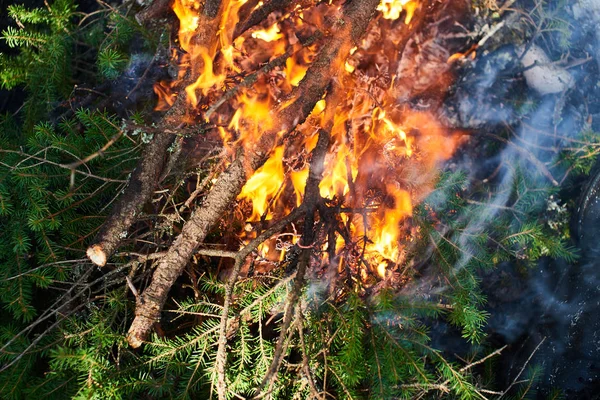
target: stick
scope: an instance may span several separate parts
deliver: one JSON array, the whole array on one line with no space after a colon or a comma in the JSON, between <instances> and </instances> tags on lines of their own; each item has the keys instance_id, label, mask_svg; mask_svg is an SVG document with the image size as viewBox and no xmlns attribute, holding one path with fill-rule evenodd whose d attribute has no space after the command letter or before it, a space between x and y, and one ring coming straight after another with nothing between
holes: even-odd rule
<instances>
[{"instance_id":1,"label":"stick","mask_svg":"<svg viewBox=\"0 0 600 400\"><path fill-rule=\"evenodd\" d=\"M311 160L303 204L306 209L306 215L304 223L304 231L300 243L302 250L299 258L297 270L297 275L293 288L290 292L285 302L286 306L282 323L280 329L280 334L275 348L272 362L261 384L259 394L268 385L270 390L275 379L283 357L285 340L288 334L288 330L292 322L292 318L295 312L295 306L299 299L301 291L304 285L304 277L308 268L312 251L312 247L315 237L314 224L315 220L314 215L318 203L321 199L319 189L319 185L321 181L324 167L324 162L331 138L329 132L322 129L319 133L318 141L313 153L313 159Z\"/></svg>"}]
</instances>

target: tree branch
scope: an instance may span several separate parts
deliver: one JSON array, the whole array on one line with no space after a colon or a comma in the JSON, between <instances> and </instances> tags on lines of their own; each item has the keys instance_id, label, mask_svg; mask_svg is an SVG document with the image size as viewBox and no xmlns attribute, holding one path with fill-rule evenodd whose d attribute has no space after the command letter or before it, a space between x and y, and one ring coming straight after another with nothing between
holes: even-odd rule
<instances>
[{"instance_id":1,"label":"tree branch","mask_svg":"<svg viewBox=\"0 0 600 400\"><path fill-rule=\"evenodd\" d=\"M176 103L166 115L143 152L140 160L132 175L128 186L104 224L95 239L93 244L88 248L86 254L95 265L104 266L111 255L116 251L131 225L135 222L144 205L149 199L157 186L163 171L167 151L175 137L173 127L179 126L185 111L187 98L184 91L177 98ZM218 42L216 34L218 30L222 12L221 0L207 0L203 10L194 40L213 54ZM183 88L195 81L196 77L191 74L182 83ZM216 7L219 11L215 12Z\"/></svg>"}]
</instances>

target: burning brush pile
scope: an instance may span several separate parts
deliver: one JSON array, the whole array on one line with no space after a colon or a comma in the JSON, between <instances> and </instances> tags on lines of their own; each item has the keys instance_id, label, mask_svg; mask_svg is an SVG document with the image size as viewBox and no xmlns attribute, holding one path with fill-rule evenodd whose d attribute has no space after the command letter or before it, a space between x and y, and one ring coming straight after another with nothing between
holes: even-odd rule
<instances>
[{"instance_id":1,"label":"burning brush pile","mask_svg":"<svg viewBox=\"0 0 600 400\"><path fill-rule=\"evenodd\" d=\"M190 277L195 300L174 313L197 313L189 339L195 355L203 345L216 350L206 363L220 400L232 395L304 393L313 398L325 398L328 390L349 398L368 389L384 398L438 390L464 396L480 393L466 375L471 365L459 370L428 346L422 319L444 313L469 341L480 341L486 317L475 271L511 257L527 260L566 251L525 215L537 219L541 193L514 164L509 174L493 172L484 182L496 185L493 193L480 186L470 187L469 175L456 166L441 172L460 146L482 154L472 126L464 130L448 116L447 93L455 87L456 66L477 58L477 52L496 32L489 27L473 26L471 1L385 0L322 1L310 0L175 0L171 3L159 1L138 16L143 24L168 5L176 17L170 50L171 78L155 83L160 119L148 132L150 139L124 193L86 253L95 265L104 266L125 238L149 199L161 206L164 219L151 229L178 235L157 235L160 245L143 248L145 253L155 252L150 281L128 280L136 299L135 317L128 331L127 342L135 349L150 341L150 332L157 331L174 354L182 349L168 340L182 332L176 322L164 314L185 296L178 288L169 293L185 270ZM158 199L155 190L171 173L179 180ZM244 375L250 367L262 372L258 379ZM357 368L356 376L346 376L347 368ZM185 186L185 199L175 192ZM498 143L508 143L506 136L498 136ZM210 311L197 311L210 302ZM252 345L251 356L241 351ZM542 164L541 177L550 173Z\"/></svg>"},{"instance_id":2,"label":"burning brush pile","mask_svg":"<svg viewBox=\"0 0 600 400\"><path fill-rule=\"evenodd\" d=\"M167 255L159 263L152 284L143 292L140 312L130 331L130 343L137 348L153 323L147 311L160 312L168 289L207 234L221 220L222 235L240 238L231 250L254 241L254 250L228 274L234 277L250 268L265 273L285 262L292 249L307 254L307 269L316 277L353 279L368 288L382 279L396 284L412 276L407 257L420 230L412 221L413 208L430 194L438 179L440 164L451 157L462 134L443 128L436 118L436 107L427 96L439 99L451 80L451 47L449 41L437 42L435 31L442 29L449 35L456 21L449 14L466 15L466 4L430 4L407 0L354 2L259 2L236 0L202 4L194 1L176 0L172 5L179 27L172 58L177 67L176 78L155 84L159 100L156 110L167 112L161 137L152 139L163 147L190 145L186 142L174 143L173 126L201 126L203 138L222 144L219 166L212 171L211 191L199 204ZM100 241L87 251L90 258L101 266L106 260L112 239L106 227ZM263 235L268 225L278 225L277 235ZM237 203L235 214L223 221L220 217ZM410 102L420 96L430 103L419 107Z\"/></svg>"}]
</instances>

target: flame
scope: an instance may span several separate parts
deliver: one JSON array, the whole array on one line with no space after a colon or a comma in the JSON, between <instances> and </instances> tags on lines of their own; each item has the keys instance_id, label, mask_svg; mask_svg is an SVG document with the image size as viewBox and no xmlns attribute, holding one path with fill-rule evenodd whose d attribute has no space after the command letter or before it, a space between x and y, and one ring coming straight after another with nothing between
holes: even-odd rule
<instances>
[{"instance_id":1,"label":"flame","mask_svg":"<svg viewBox=\"0 0 600 400\"><path fill-rule=\"evenodd\" d=\"M272 42L283 38L283 33L282 35L277 24L275 24L270 27L266 29L258 30L252 33L253 38L262 40L266 42Z\"/></svg>"},{"instance_id":2,"label":"flame","mask_svg":"<svg viewBox=\"0 0 600 400\"><path fill-rule=\"evenodd\" d=\"M276 199L279 193L285 177L283 163L284 147L280 146L276 148L271 156L263 166L255 172L242 189L241 193L239 194L238 199L246 199L252 201L253 210L252 215L249 221L259 221L266 212L271 201ZM267 213L267 220L271 217Z\"/></svg>"},{"instance_id":3,"label":"flame","mask_svg":"<svg viewBox=\"0 0 600 400\"><path fill-rule=\"evenodd\" d=\"M154 109L156 111L166 111L174 104L177 94L172 92L172 83L164 81L160 81L155 83L153 87L154 91L158 96L158 100L157 104Z\"/></svg>"},{"instance_id":4,"label":"flame","mask_svg":"<svg viewBox=\"0 0 600 400\"><path fill-rule=\"evenodd\" d=\"M308 167L304 169L299 171L291 171L290 177L296 196L296 205L298 206L301 204L304 193L306 183L309 175L309 171Z\"/></svg>"},{"instance_id":5,"label":"flame","mask_svg":"<svg viewBox=\"0 0 600 400\"><path fill-rule=\"evenodd\" d=\"M238 107L229 124L228 128L239 132L239 141L245 143L252 141L257 140L262 132L274 128L274 122L271 113L271 103L270 99L259 93L242 92L237 98Z\"/></svg>"},{"instance_id":6,"label":"flame","mask_svg":"<svg viewBox=\"0 0 600 400\"><path fill-rule=\"evenodd\" d=\"M179 43L183 50L191 54L193 49L191 42L199 23L199 18L198 11L200 7L200 1L175 0L173 4L173 10L178 18L180 23L180 28L178 33Z\"/></svg>"},{"instance_id":7,"label":"flame","mask_svg":"<svg viewBox=\"0 0 600 400\"><path fill-rule=\"evenodd\" d=\"M370 227L372 232L370 237L371 241L367 246L367 258L371 261L377 262L377 269L378 273L382 278L385 277L385 268L389 262L395 263L398 262L400 251L399 243L400 235L400 222L412 214L412 204L410 192L397 188L393 185L387 185L387 191L394 199L394 207L385 209L382 218L373 218L373 225Z\"/></svg>"},{"instance_id":8,"label":"flame","mask_svg":"<svg viewBox=\"0 0 600 400\"><path fill-rule=\"evenodd\" d=\"M348 173L348 160L352 158L350 149L344 144L340 144L339 148L331 156L326 162L326 172L319 186L321 196L325 198L333 199L335 196L342 197L349 192ZM358 171L354 168L351 167L352 178L356 178Z\"/></svg>"},{"instance_id":9,"label":"flame","mask_svg":"<svg viewBox=\"0 0 600 400\"><path fill-rule=\"evenodd\" d=\"M285 72L287 81L289 82L291 86L298 86L299 82L303 79L308 69L308 65L302 65L298 63L292 58L288 58L286 62Z\"/></svg>"},{"instance_id":10,"label":"flame","mask_svg":"<svg viewBox=\"0 0 600 400\"><path fill-rule=\"evenodd\" d=\"M206 49L199 47L198 52L203 61L203 69L195 82L187 87L186 88L187 97L191 105L194 107L198 104L198 99L196 95L196 90L201 90L203 95L207 94L209 89L220 84L224 81L225 77L224 75L215 74L213 71L213 62L212 57L210 57Z\"/></svg>"},{"instance_id":11,"label":"flame","mask_svg":"<svg viewBox=\"0 0 600 400\"><path fill-rule=\"evenodd\" d=\"M417 6L416 2L412 0L382 0L377 10L382 12L385 19L394 20L398 19L403 11L406 11L406 15L404 23L409 24L413 16Z\"/></svg>"}]
</instances>

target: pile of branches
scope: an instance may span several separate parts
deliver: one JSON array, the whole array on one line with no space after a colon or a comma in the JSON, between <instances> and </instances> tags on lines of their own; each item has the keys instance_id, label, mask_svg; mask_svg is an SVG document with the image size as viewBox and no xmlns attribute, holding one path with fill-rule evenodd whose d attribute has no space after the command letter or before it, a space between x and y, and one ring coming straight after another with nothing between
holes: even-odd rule
<instances>
[{"instance_id":1,"label":"pile of branches","mask_svg":"<svg viewBox=\"0 0 600 400\"><path fill-rule=\"evenodd\" d=\"M291 147L294 139L292 134L307 118L317 102L326 96L325 127L319 131L317 144L310 158L310 172L302 204L280 221L273 223L236 254L224 254L234 258L235 265L229 274L221 330L223 338L227 328L227 314L233 287L248 256L264 241L295 220L304 219L304 226L298 246L296 288L288 301L282 331L289 326L317 234L315 223L317 211L322 221L335 219L318 190L325 156L329 150L331 141L330 132L333 125L333 112L338 97L340 71L353 46L359 45L376 12L379 1L353 2L342 5L340 14L331 18L332 24L327 32L317 31L303 41L305 46L319 44L319 48L303 79L282 102L285 106L276 107L270 114L272 128L260 131L251 145L239 145L232 150L233 156L227 166L218 176L208 191L204 192L208 182L200 185L184 205L190 206L199 193L205 194L169 248L156 259L152 280L137 298L136 316L129 330L128 340L131 346L139 347L148 336L160 315L171 288L189 261L234 202L249 177L264 164L272 150L282 142ZM157 187L157 183L177 165L177 157L183 152L182 145L190 145L181 139L182 135L199 124L198 109L190 110L189 99L183 89L198 79L196 68L188 68L174 90L179 94L167 113L152 131L154 136L145 148L127 187L86 254L96 265L103 266L119 247L124 237ZM218 49L217 32L223 24L222 18L228 5L228 1L208 0L202 8L196 30L192 36L196 45L206 49ZM242 7L238 23L233 30L236 37L262 22L275 10L292 10L317 6L307 2L273 0L259 6L250 1ZM257 70L249 72L233 86L200 113L206 119L243 87L249 87L262 75L285 63L293 54L289 51ZM410 27L406 27L395 51L401 54L406 43L429 21L424 17L431 13L434 6L422 1ZM169 4L159 1L138 15L138 20L143 23L165 12ZM167 158L168 150L176 139L180 142L177 150ZM221 354L225 345L224 338L219 344ZM329 252L336 251L333 244Z\"/></svg>"},{"instance_id":2,"label":"pile of branches","mask_svg":"<svg viewBox=\"0 0 600 400\"><path fill-rule=\"evenodd\" d=\"M514 183L500 189L510 201L490 211L484 197L467 200L468 177L460 171L441 173L439 167L468 136L438 123L445 95L453 83L453 62L474 54L497 30L470 31L471 5L469 1L411 1L207 0L203 3L158 0L137 14L136 21L153 29L166 20L172 27L169 70L171 78L154 84L159 97L154 124L119 122L79 110L77 116L85 126L102 127L97 134L107 140L99 150L72 163L55 163L50 166L70 171L72 192L80 176L97 179L89 167L120 145L122 138L140 134L143 150L127 182L111 179L123 188L99 231L78 232L81 244L95 234L85 254L97 268L89 268L88 260L77 260L76 282L33 323L6 342L1 351L15 345L18 337L54 321L2 369L9 369L56 327L67 333L58 341L68 345L53 352L52 364L61 370L84 371L87 390L108 393L112 385L125 393L139 393L151 386L160 393L168 383L154 383L155 374L187 394L216 390L220 399L243 396L359 397L367 390L380 397L424 395L429 391L484 398L483 389L469 378L469 371L501 350L458 368L430 347L422 318L444 315L473 343L481 340L486 318L476 270L511 257L533 260L544 254L568 255L560 238L553 242L537 221L548 191L534 187L519 170L514 172ZM267 208L257 209L253 191L244 191L259 176L269 177L271 166L288 180L266 198ZM377 248L384 256L373 257L374 239L368 228L390 222L395 250ZM45 155L51 145L32 156L15 150L11 152L26 159L10 169L18 172L32 162L51 165ZM61 139L50 127L38 131L40 145ZM108 293L116 288L128 299L122 310ZM133 320L128 309L136 299ZM15 280L37 269L9 277ZM118 335L107 334L118 324ZM187 303L190 287L195 299ZM404 6L394 14L393 4ZM97 313L96 303L107 309Z\"/></svg>"}]
</instances>

